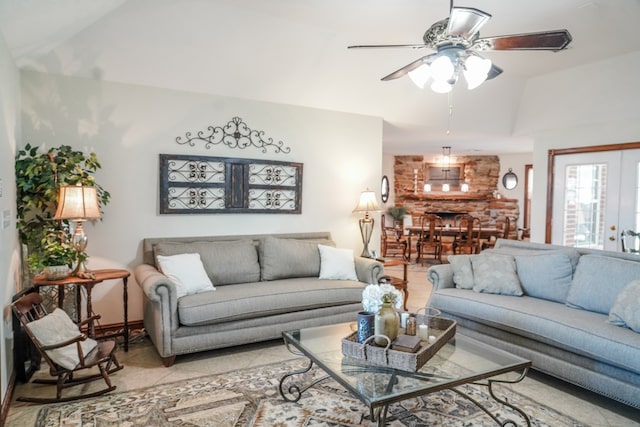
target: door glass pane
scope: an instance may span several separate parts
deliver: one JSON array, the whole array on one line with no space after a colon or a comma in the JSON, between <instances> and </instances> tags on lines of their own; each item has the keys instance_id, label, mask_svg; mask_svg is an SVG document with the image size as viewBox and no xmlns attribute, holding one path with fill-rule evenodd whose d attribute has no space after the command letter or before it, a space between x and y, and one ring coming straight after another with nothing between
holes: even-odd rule
<instances>
[{"instance_id":1,"label":"door glass pane","mask_svg":"<svg viewBox=\"0 0 640 427\"><path fill-rule=\"evenodd\" d=\"M563 217L564 227L562 244L568 246L603 249L605 228L604 219L604 210L606 202L606 187L607 169L606 164L589 164L571 165L566 167L565 185L566 185Z\"/></svg>"}]
</instances>

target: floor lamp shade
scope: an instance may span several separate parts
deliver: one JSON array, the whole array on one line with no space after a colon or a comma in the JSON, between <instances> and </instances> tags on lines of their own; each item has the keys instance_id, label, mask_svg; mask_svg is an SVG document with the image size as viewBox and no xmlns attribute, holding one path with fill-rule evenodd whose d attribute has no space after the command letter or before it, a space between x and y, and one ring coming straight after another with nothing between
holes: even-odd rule
<instances>
[{"instance_id":1,"label":"floor lamp shade","mask_svg":"<svg viewBox=\"0 0 640 427\"><path fill-rule=\"evenodd\" d=\"M365 216L359 220L361 235L364 247L361 256L364 257L371 258L372 256L368 247L373 230L374 223L375 223L373 218L369 217L369 212L379 211L380 209L376 199L376 196L374 191L367 190L362 192L358 203L353 212L364 212Z\"/></svg>"}]
</instances>

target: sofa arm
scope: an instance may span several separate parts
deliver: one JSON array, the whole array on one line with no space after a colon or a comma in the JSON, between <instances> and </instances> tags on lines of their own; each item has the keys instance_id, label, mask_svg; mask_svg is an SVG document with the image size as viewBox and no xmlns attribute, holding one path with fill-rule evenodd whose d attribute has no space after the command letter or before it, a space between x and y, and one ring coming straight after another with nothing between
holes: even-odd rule
<instances>
[{"instance_id":1,"label":"sofa arm","mask_svg":"<svg viewBox=\"0 0 640 427\"><path fill-rule=\"evenodd\" d=\"M450 264L442 264L430 267L427 272L427 276L429 280L433 285L433 291L440 289L456 287L453 281L453 270Z\"/></svg>"},{"instance_id":2,"label":"sofa arm","mask_svg":"<svg viewBox=\"0 0 640 427\"><path fill-rule=\"evenodd\" d=\"M158 318L163 319L161 327L166 328L167 332L177 329L178 325L177 310L177 290L175 285L171 280L161 273L153 266L146 264L141 264L135 268L134 273L137 282L152 305Z\"/></svg>"},{"instance_id":3,"label":"sofa arm","mask_svg":"<svg viewBox=\"0 0 640 427\"><path fill-rule=\"evenodd\" d=\"M369 258L359 257L355 257L355 263L356 273L359 281L369 284L377 284L383 275L383 265L379 262L373 259Z\"/></svg>"}]
</instances>

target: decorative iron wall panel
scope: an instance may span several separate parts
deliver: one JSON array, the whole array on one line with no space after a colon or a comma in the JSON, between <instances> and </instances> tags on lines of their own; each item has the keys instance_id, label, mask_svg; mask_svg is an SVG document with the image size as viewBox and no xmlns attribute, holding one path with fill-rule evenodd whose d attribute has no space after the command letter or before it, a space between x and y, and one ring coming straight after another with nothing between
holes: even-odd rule
<instances>
[{"instance_id":1,"label":"decorative iron wall panel","mask_svg":"<svg viewBox=\"0 0 640 427\"><path fill-rule=\"evenodd\" d=\"M160 214L237 213L301 213L302 171L302 163L297 163L266 160L160 154Z\"/></svg>"}]
</instances>

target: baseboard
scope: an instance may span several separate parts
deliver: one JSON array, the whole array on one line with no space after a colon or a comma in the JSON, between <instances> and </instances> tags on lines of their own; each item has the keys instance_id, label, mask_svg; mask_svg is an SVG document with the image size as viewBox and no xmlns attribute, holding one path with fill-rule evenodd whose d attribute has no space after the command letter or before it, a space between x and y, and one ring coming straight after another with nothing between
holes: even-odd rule
<instances>
[{"instance_id":1,"label":"baseboard","mask_svg":"<svg viewBox=\"0 0 640 427\"><path fill-rule=\"evenodd\" d=\"M15 388L16 378L15 370L12 369L8 384L7 391L4 396L1 407L0 414L0 427L4 427L5 425L7 416L12 399Z\"/></svg>"},{"instance_id":2,"label":"baseboard","mask_svg":"<svg viewBox=\"0 0 640 427\"><path fill-rule=\"evenodd\" d=\"M96 325L95 329L96 335L101 336L101 335L114 333L120 331L124 329L124 323L120 323L106 324ZM143 321L141 320L136 321L128 322L129 331L140 329L144 328Z\"/></svg>"}]
</instances>

